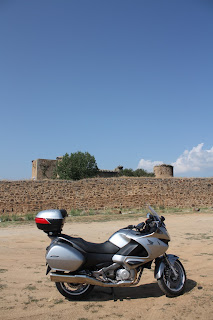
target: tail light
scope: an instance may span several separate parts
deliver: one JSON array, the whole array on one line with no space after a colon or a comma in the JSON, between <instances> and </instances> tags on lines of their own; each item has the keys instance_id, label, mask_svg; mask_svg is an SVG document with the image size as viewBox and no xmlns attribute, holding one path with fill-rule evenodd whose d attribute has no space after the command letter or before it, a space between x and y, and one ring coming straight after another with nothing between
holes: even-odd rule
<instances>
[{"instance_id":1,"label":"tail light","mask_svg":"<svg viewBox=\"0 0 213 320\"><path fill-rule=\"evenodd\" d=\"M51 224L47 219L43 218L37 218L36 216L35 221L37 224Z\"/></svg>"}]
</instances>

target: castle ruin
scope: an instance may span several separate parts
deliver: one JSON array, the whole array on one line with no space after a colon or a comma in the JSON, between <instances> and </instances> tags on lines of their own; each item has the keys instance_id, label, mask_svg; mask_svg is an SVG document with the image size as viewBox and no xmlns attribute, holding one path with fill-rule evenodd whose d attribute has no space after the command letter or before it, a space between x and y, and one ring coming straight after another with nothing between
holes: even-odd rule
<instances>
[{"instance_id":1,"label":"castle ruin","mask_svg":"<svg viewBox=\"0 0 213 320\"><path fill-rule=\"evenodd\" d=\"M44 159L37 159L32 161L32 180L44 180L48 179L49 180L54 178L56 173L55 174L57 162L61 160L63 158L61 157L57 157L56 160ZM119 172L123 169L123 166L119 166L112 170L100 170L99 168L98 175L96 176L103 178L117 177L119 176Z\"/></svg>"}]
</instances>

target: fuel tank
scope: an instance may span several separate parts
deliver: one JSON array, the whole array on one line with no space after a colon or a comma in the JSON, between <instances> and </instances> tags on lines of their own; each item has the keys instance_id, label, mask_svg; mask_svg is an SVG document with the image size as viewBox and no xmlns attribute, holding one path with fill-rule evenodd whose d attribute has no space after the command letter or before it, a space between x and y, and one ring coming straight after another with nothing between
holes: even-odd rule
<instances>
[{"instance_id":1,"label":"fuel tank","mask_svg":"<svg viewBox=\"0 0 213 320\"><path fill-rule=\"evenodd\" d=\"M118 247L121 248L128 244L130 241L131 240L129 236L130 232L130 230L128 229L121 229L119 230L112 235L109 239L109 241Z\"/></svg>"},{"instance_id":2,"label":"fuel tank","mask_svg":"<svg viewBox=\"0 0 213 320\"><path fill-rule=\"evenodd\" d=\"M46 261L53 271L55 270L62 271L70 271L72 272L77 270L82 266L85 261L85 259L83 255L77 250L68 244L64 243L57 242L52 244L51 244L49 248L47 250L46 257Z\"/></svg>"}]
</instances>

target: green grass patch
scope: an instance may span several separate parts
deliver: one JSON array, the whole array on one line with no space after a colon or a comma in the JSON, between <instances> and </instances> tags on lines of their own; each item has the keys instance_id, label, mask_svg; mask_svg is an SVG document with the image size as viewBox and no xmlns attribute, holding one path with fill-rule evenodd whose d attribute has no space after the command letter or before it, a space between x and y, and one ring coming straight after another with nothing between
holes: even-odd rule
<instances>
[{"instance_id":1,"label":"green grass patch","mask_svg":"<svg viewBox=\"0 0 213 320\"><path fill-rule=\"evenodd\" d=\"M23 303L26 305L28 305L32 303L38 303L39 301L39 300L31 296L29 296L28 299L29 300Z\"/></svg>"},{"instance_id":2,"label":"green grass patch","mask_svg":"<svg viewBox=\"0 0 213 320\"><path fill-rule=\"evenodd\" d=\"M26 221L34 221L36 214L32 213L27 213L24 217Z\"/></svg>"},{"instance_id":3,"label":"green grass patch","mask_svg":"<svg viewBox=\"0 0 213 320\"><path fill-rule=\"evenodd\" d=\"M31 285L29 285L26 287L24 288L31 291L37 290L38 289L34 286L30 284Z\"/></svg>"},{"instance_id":4,"label":"green grass patch","mask_svg":"<svg viewBox=\"0 0 213 320\"><path fill-rule=\"evenodd\" d=\"M14 225L34 223L34 220L37 213L29 213L20 215L18 214L7 214L5 213L0 215L0 228L3 227L13 226Z\"/></svg>"},{"instance_id":5,"label":"green grass patch","mask_svg":"<svg viewBox=\"0 0 213 320\"><path fill-rule=\"evenodd\" d=\"M213 236L205 233L199 233L195 234L188 233L184 234L187 235L186 239L189 240L209 240L213 238Z\"/></svg>"},{"instance_id":6,"label":"green grass patch","mask_svg":"<svg viewBox=\"0 0 213 320\"><path fill-rule=\"evenodd\" d=\"M64 300L62 299L55 299L54 302L54 304L59 304L64 302Z\"/></svg>"},{"instance_id":7,"label":"green grass patch","mask_svg":"<svg viewBox=\"0 0 213 320\"><path fill-rule=\"evenodd\" d=\"M99 210L89 209L85 210L75 209L70 210L68 213L67 221L74 222L82 223L97 222L102 222L120 220L126 220L130 218L134 219L141 218L145 218L149 211L148 207L134 208L123 208L104 208ZM37 213L29 213L20 215L14 214L5 214L0 215L0 227L7 227L16 225L31 224L35 224L34 220ZM213 214L213 208L201 208L198 213L195 208L167 208L162 205L158 207L152 206L158 214L161 215L173 214L179 215L188 214L199 214L203 213L208 214Z\"/></svg>"},{"instance_id":8,"label":"green grass patch","mask_svg":"<svg viewBox=\"0 0 213 320\"><path fill-rule=\"evenodd\" d=\"M70 214L69 212L70 216L78 216L83 215L83 211L79 209L71 209Z\"/></svg>"},{"instance_id":9,"label":"green grass patch","mask_svg":"<svg viewBox=\"0 0 213 320\"><path fill-rule=\"evenodd\" d=\"M7 286L8 285L0 284L0 290L2 290L6 288Z\"/></svg>"}]
</instances>

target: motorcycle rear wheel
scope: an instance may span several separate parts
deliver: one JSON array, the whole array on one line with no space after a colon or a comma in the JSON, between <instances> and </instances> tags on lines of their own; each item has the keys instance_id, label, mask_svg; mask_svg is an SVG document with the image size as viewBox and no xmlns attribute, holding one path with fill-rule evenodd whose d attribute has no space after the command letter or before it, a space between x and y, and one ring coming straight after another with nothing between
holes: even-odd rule
<instances>
[{"instance_id":1,"label":"motorcycle rear wheel","mask_svg":"<svg viewBox=\"0 0 213 320\"><path fill-rule=\"evenodd\" d=\"M78 300L82 299L88 295L92 290L94 286L89 284L79 283L80 284L75 283L71 283L55 282L56 287L58 290L62 295L70 300Z\"/></svg>"},{"instance_id":2,"label":"motorcycle rear wheel","mask_svg":"<svg viewBox=\"0 0 213 320\"><path fill-rule=\"evenodd\" d=\"M171 269L168 265L164 268L162 275L160 279L158 279L158 284L160 288L167 296L172 297L181 295L184 292L185 288L186 278L186 274L183 266L179 260L174 261L174 268L178 275L177 279L175 279L175 277Z\"/></svg>"}]
</instances>

